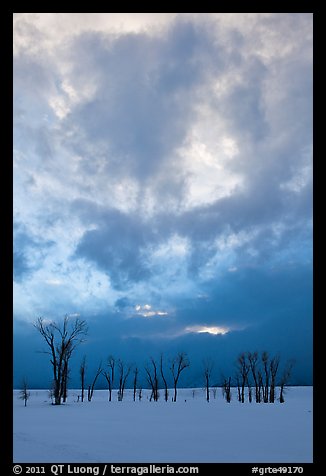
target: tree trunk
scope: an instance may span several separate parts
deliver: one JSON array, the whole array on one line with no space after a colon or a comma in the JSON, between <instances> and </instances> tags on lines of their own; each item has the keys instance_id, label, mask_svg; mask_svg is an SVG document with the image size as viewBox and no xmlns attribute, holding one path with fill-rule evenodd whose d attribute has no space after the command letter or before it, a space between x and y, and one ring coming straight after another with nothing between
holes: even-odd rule
<instances>
[{"instance_id":1,"label":"tree trunk","mask_svg":"<svg viewBox=\"0 0 326 476\"><path fill-rule=\"evenodd\" d=\"M284 390L284 386L285 385L281 384L280 391L280 403L284 403L284 395L283 397Z\"/></svg>"},{"instance_id":2,"label":"tree trunk","mask_svg":"<svg viewBox=\"0 0 326 476\"><path fill-rule=\"evenodd\" d=\"M134 374L133 391L133 401L135 402L136 399L137 385L138 370L136 367Z\"/></svg>"},{"instance_id":3,"label":"tree trunk","mask_svg":"<svg viewBox=\"0 0 326 476\"><path fill-rule=\"evenodd\" d=\"M61 397L60 386L60 382L57 380L55 380L54 387L54 397L55 405L60 405L61 403Z\"/></svg>"},{"instance_id":4,"label":"tree trunk","mask_svg":"<svg viewBox=\"0 0 326 476\"><path fill-rule=\"evenodd\" d=\"M246 384L242 383L241 390L241 403L244 403L245 399L244 397L245 393L245 385Z\"/></svg>"},{"instance_id":5,"label":"tree trunk","mask_svg":"<svg viewBox=\"0 0 326 476\"><path fill-rule=\"evenodd\" d=\"M255 386L255 399L256 403L259 403L259 388L257 378L255 373L253 371L252 373L253 377Z\"/></svg>"},{"instance_id":6,"label":"tree trunk","mask_svg":"<svg viewBox=\"0 0 326 476\"><path fill-rule=\"evenodd\" d=\"M274 403L275 399L275 384L273 380L271 380L270 390L269 401L270 403Z\"/></svg>"},{"instance_id":7,"label":"tree trunk","mask_svg":"<svg viewBox=\"0 0 326 476\"><path fill-rule=\"evenodd\" d=\"M269 387L268 380L265 386L264 397L264 403L268 403L269 395Z\"/></svg>"},{"instance_id":8,"label":"tree trunk","mask_svg":"<svg viewBox=\"0 0 326 476\"><path fill-rule=\"evenodd\" d=\"M66 368L65 367L62 379L62 397L63 403L65 403L67 399L67 381L68 377L67 372L68 374L68 369Z\"/></svg>"},{"instance_id":9,"label":"tree trunk","mask_svg":"<svg viewBox=\"0 0 326 476\"><path fill-rule=\"evenodd\" d=\"M208 403L209 401L210 396L209 393L209 379L207 375L206 377L206 399Z\"/></svg>"},{"instance_id":10,"label":"tree trunk","mask_svg":"<svg viewBox=\"0 0 326 476\"><path fill-rule=\"evenodd\" d=\"M164 394L166 403L168 400L168 398L169 394L167 385L165 383L165 387Z\"/></svg>"},{"instance_id":11,"label":"tree trunk","mask_svg":"<svg viewBox=\"0 0 326 476\"><path fill-rule=\"evenodd\" d=\"M164 394L165 400L167 403L168 399L168 388L166 379L164 374L163 367L163 357L161 354L160 364L160 368L161 376L163 381L164 387Z\"/></svg>"},{"instance_id":12,"label":"tree trunk","mask_svg":"<svg viewBox=\"0 0 326 476\"><path fill-rule=\"evenodd\" d=\"M174 396L173 401L176 402L177 396L177 385L178 384L174 383Z\"/></svg>"},{"instance_id":13,"label":"tree trunk","mask_svg":"<svg viewBox=\"0 0 326 476\"><path fill-rule=\"evenodd\" d=\"M249 385L248 390L248 398L250 403L252 403L252 389Z\"/></svg>"},{"instance_id":14,"label":"tree trunk","mask_svg":"<svg viewBox=\"0 0 326 476\"><path fill-rule=\"evenodd\" d=\"M237 378L237 385L238 397L238 401L241 402L241 390L239 381Z\"/></svg>"},{"instance_id":15,"label":"tree trunk","mask_svg":"<svg viewBox=\"0 0 326 476\"><path fill-rule=\"evenodd\" d=\"M84 372L82 372L81 377L81 399L82 403L84 401L85 385L85 377Z\"/></svg>"}]
</instances>

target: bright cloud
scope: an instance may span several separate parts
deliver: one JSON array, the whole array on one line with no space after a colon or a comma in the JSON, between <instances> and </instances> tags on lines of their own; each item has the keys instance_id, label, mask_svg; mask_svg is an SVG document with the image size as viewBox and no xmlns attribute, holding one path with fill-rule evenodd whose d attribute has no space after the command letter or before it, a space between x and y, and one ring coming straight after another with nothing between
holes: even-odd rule
<instances>
[{"instance_id":1,"label":"bright cloud","mask_svg":"<svg viewBox=\"0 0 326 476\"><path fill-rule=\"evenodd\" d=\"M139 315L145 317L164 316L168 316L168 312L152 309L152 306L148 304L146 304L142 306L141 305L137 305L135 306L135 310L138 316Z\"/></svg>"},{"instance_id":2,"label":"bright cloud","mask_svg":"<svg viewBox=\"0 0 326 476\"><path fill-rule=\"evenodd\" d=\"M196 325L194 326L186 327L184 332L197 333L207 333L215 335L222 335L226 334L231 330L228 328L216 326L206 326Z\"/></svg>"}]
</instances>

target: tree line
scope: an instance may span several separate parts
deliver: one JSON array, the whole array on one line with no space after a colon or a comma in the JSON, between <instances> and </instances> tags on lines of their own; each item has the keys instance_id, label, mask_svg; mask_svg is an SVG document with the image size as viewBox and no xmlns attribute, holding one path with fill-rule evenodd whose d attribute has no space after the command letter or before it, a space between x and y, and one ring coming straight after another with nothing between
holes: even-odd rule
<instances>
[{"instance_id":1,"label":"tree line","mask_svg":"<svg viewBox=\"0 0 326 476\"><path fill-rule=\"evenodd\" d=\"M237 358L235 380L237 391L237 398L239 402L244 403L247 393L247 399L251 404L253 400L257 403L274 403L277 397L276 392L277 386L279 389L279 399L280 403L284 403L284 399L285 387L289 381L294 364L294 360L289 360L283 369L282 373L279 372L280 366L280 357L278 354L274 356L270 356L268 352L264 351L261 353L253 352L240 353ZM223 377L223 393L227 402L231 402L231 377L227 378Z\"/></svg>"},{"instance_id":2,"label":"tree line","mask_svg":"<svg viewBox=\"0 0 326 476\"><path fill-rule=\"evenodd\" d=\"M279 403L284 403L285 388L290 378L294 361L288 361L280 373L280 355L270 356L266 351L261 353L255 352L240 353L236 361L236 371L234 376L222 376L222 389L225 400L230 403L232 396L232 388L236 388L238 401L242 403L246 401L260 403L274 403L277 398L276 389L279 389ZM72 319L65 315L62 323L50 322L42 318L38 318L34 325L46 344L46 354L50 355L50 361L53 378L53 384L51 390L51 396L55 405L66 402L70 369L70 360L73 353L78 346L83 343L88 332L87 322L78 318ZM118 401L122 401L127 382L132 378L133 400L142 399L142 390L139 377L140 373L140 367L129 364L111 354L105 363L100 362L91 379L86 381L87 362L85 355L80 364L79 371L81 392L77 399L83 402L87 399L91 403L97 381L100 375L106 380L108 391L108 402L112 401L112 390L117 389ZM191 365L186 352L178 352L169 362L165 361L163 353L156 360L151 356L143 369L148 387L151 391L150 401L158 401L162 389L165 401L169 401L169 389L168 385L169 377L173 384L172 402L177 402L177 390L180 377L183 371ZM213 389L215 399L217 386L212 385L214 361L209 358L202 361L202 374L205 390L206 400L210 402L210 393ZM29 396L25 379L21 397L26 403Z\"/></svg>"}]
</instances>

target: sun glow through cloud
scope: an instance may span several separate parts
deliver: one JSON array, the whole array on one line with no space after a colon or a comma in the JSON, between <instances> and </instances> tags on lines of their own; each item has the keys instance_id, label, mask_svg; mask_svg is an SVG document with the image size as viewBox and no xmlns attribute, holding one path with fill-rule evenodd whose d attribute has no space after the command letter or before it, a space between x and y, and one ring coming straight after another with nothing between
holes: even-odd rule
<instances>
[{"instance_id":1,"label":"sun glow through cloud","mask_svg":"<svg viewBox=\"0 0 326 476\"><path fill-rule=\"evenodd\" d=\"M230 330L230 329L226 327L214 326L202 326L198 325L196 326L192 326L186 327L185 331L188 333L207 333L215 335L223 335L227 334Z\"/></svg>"}]
</instances>

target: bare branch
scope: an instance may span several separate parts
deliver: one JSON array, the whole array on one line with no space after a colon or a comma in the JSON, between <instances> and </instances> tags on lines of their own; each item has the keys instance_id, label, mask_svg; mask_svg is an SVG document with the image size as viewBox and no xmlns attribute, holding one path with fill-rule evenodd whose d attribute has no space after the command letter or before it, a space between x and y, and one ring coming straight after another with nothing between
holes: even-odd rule
<instances>
[{"instance_id":1,"label":"bare branch","mask_svg":"<svg viewBox=\"0 0 326 476\"><path fill-rule=\"evenodd\" d=\"M180 375L182 371L186 368L190 366L190 363L187 354L184 352L179 352L172 362L171 369L172 374L174 383L174 396L173 400L175 403L177 396L177 386Z\"/></svg>"},{"instance_id":2,"label":"bare branch","mask_svg":"<svg viewBox=\"0 0 326 476\"><path fill-rule=\"evenodd\" d=\"M61 404L61 396L66 397L67 391L67 384L69 369L69 361L73 352L80 343L84 340L82 336L86 335L88 330L86 322L78 318L72 322L67 314L61 323L53 322L48 323L40 316L33 325L43 338L49 349L46 353L50 354L51 358L50 362L52 366L53 373L55 405Z\"/></svg>"}]
</instances>

